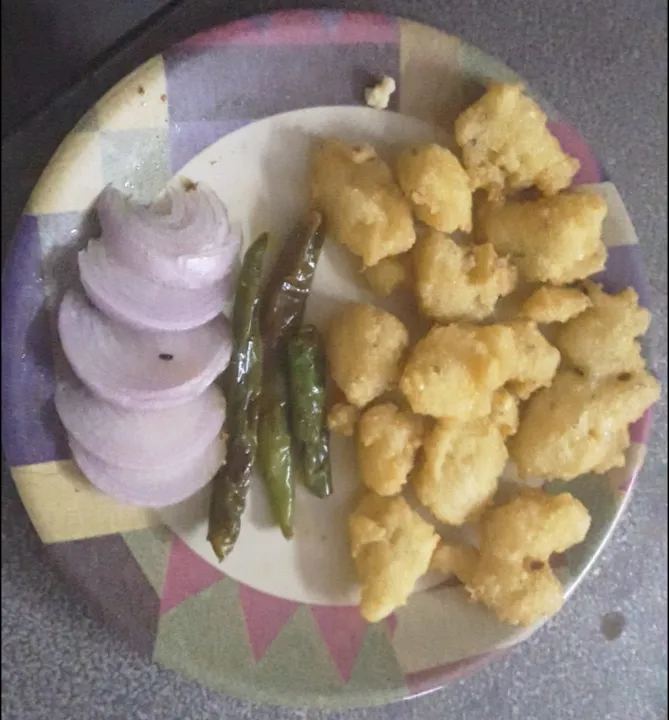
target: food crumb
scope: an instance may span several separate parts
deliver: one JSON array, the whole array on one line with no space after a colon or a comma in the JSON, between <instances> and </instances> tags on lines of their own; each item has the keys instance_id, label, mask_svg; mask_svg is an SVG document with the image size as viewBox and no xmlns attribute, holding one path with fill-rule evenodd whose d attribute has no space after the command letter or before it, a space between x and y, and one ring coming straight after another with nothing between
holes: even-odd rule
<instances>
[{"instance_id":1,"label":"food crumb","mask_svg":"<svg viewBox=\"0 0 669 720\"><path fill-rule=\"evenodd\" d=\"M161 94L160 99L163 104L167 99L167 95L165 94Z\"/></svg>"},{"instance_id":2,"label":"food crumb","mask_svg":"<svg viewBox=\"0 0 669 720\"><path fill-rule=\"evenodd\" d=\"M138 86L138 90L137 90L139 95L143 95L145 94L145 90L143 86L139 85L141 86Z\"/></svg>"},{"instance_id":3,"label":"food crumb","mask_svg":"<svg viewBox=\"0 0 669 720\"><path fill-rule=\"evenodd\" d=\"M384 76L378 84L365 90L365 101L367 106L372 108L381 110L387 108L389 104L391 95L396 91L396 82L391 76Z\"/></svg>"},{"instance_id":4,"label":"food crumb","mask_svg":"<svg viewBox=\"0 0 669 720\"><path fill-rule=\"evenodd\" d=\"M186 192L190 192L197 189L197 184L188 178L180 178L182 186Z\"/></svg>"}]
</instances>

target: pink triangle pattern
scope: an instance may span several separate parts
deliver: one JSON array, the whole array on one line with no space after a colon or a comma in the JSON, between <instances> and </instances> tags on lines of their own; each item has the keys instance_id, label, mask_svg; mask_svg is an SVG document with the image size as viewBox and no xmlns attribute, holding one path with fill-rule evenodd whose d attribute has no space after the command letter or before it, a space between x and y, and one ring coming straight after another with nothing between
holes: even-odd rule
<instances>
[{"instance_id":1,"label":"pink triangle pattern","mask_svg":"<svg viewBox=\"0 0 669 720\"><path fill-rule=\"evenodd\" d=\"M324 27L318 12L311 10L295 10L291 11L281 11L271 14L264 41L268 44L291 45L310 45L328 41L325 36Z\"/></svg>"},{"instance_id":2,"label":"pink triangle pattern","mask_svg":"<svg viewBox=\"0 0 669 720\"><path fill-rule=\"evenodd\" d=\"M238 592L246 625L253 656L256 662L262 658L284 626L292 617L296 611L300 607L299 603L287 600L258 591L242 583L238 583Z\"/></svg>"},{"instance_id":3,"label":"pink triangle pattern","mask_svg":"<svg viewBox=\"0 0 669 720\"><path fill-rule=\"evenodd\" d=\"M173 537L159 610L161 615L178 606L190 597L198 594L222 579L223 573L202 559L186 546L178 536Z\"/></svg>"},{"instance_id":4,"label":"pink triangle pattern","mask_svg":"<svg viewBox=\"0 0 669 720\"><path fill-rule=\"evenodd\" d=\"M244 19L229 24L217 26L199 33L177 44L177 47L182 49L197 48L227 44L240 45L261 45L265 43L265 34L264 29L258 26L253 19Z\"/></svg>"},{"instance_id":5,"label":"pink triangle pattern","mask_svg":"<svg viewBox=\"0 0 669 720\"><path fill-rule=\"evenodd\" d=\"M346 682L350 681L351 674L361 646L368 628L366 621L361 617L358 606L312 606L311 611L321 635L342 678Z\"/></svg>"},{"instance_id":6,"label":"pink triangle pattern","mask_svg":"<svg viewBox=\"0 0 669 720\"><path fill-rule=\"evenodd\" d=\"M396 43L399 39L399 25L394 19L381 15L367 13L345 12L341 19L331 31L330 36L332 42L353 44L366 42L379 44L388 43Z\"/></svg>"}]
</instances>

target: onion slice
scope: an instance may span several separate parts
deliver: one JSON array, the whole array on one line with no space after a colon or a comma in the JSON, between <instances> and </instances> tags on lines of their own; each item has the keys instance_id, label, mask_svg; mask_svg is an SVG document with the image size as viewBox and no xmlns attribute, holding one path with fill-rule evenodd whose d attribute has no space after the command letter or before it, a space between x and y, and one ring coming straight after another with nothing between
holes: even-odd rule
<instances>
[{"instance_id":1,"label":"onion slice","mask_svg":"<svg viewBox=\"0 0 669 720\"><path fill-rule=\"evenodd\" d=\"M234 290L234 282L232 274L204 288L194 289L170 286L125 268L109 256L102 242L91 240L86 248L78 253L78 262L81 281L90 300L105 314L138 329L166 331L188 330L210 321L228 307Z\"/></svg>"},{"instance_id":2,"label":"onion slice","mask_svg":"<svg viewBox=\"0 0 669 720\"><path fill-rule=\"evenodd\" d=\"M104 188L96 203L105 250L122 265L156 281L183 288L203 288L226 277L234 266L241 246L241 238L231 233L226 208L213 190L199 183L196 189L187 191L184 187L169 188L163 198L149 206L138 205L110 185Z\"/></svg>"},{"instance_id":3,"label":"onion slice","mask_svg":"<svg viewBox=\"0 0 669 720\"><path fill-rule=\"evenodd\" d=\"M85 476L95 487L122 503L145 507L164 507L181 502L198 491L209 482L225 460L225 442L217 436L205 449L201 454L172 464L169 468L159 468L140 470L132 470L107 463L90 453L73 438L69 439L74 461Z\"/></svg>"},{"instance_id":4,"label":"onion slice","mask_svg":"<svg viewBox=\"0 0 669 720\"><path fill-rule=\"evenodd\" d=\"M207 446L219 435L225 418L225 401L222 393L216 386L212 386L189 403L168 409L141 411L123 409L92 394L75 378L59 380L55 394L55 404L60 418L69 435L89 453L110 464L133 470L171 468L175 462L184 461L202 454Z\"/></svg>"},{"instance_id":5,"label":"onion slice","mask_svg":"<svg viewBox=\"0 0 669 720\"><path fill-rule=\"evenodd\" d=\"M229 362L232 346L230 329L226 320L220 317L195 329L177 332L161 332L137 331L108 318L98 310L80 293L68 290L59 308L58 327L64 353L77 376L95 395L124 408L142 410L166 408L186 403L202 393L222 372Z\"/></svg>"}]
</instances>

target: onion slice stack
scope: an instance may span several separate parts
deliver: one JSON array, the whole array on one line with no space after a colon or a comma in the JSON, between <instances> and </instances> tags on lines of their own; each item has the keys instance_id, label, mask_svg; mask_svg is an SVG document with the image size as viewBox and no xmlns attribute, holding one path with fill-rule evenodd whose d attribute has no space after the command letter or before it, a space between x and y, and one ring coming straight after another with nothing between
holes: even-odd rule
<instances>
[{"instance_id":1,"label":"onion slice stack","mask_svg":"<svg viewBox=\"0 0 669 720\"><path fill-rule=\"evenodd\" d=\"M181 187L170 189L152 206L140 206L109 186L99 196L97 206L102 234L78 254L81 283L86 295L74 288L65 293L58 312L58 329L64 353L75 374L60 379L56 392L56 407L67 432L75 463L96 487L122 502L150 507L168 506L186 498L208 483L225 460L225 444L221 432L225 416L225 402L221 391L212 384L229 364L233 344L229 324L221 314L233 298L240 239L231 233L226 208L213 191L201 185L193 191Z\"/></svg>"},{"instance_id":2,"label":"onion slice stack","mask_svg":"<svg viewBox=\"0 0 669 720\"><path fill-rule=\"evenodd\" d=\"M225 460L225 443L218 438L211 442L200 455L173 464L168 468L155 468L140 470L134 470L106 463L86 450L74 438L69 439L74 460L80 469L92 484L102 491L123 503L148 507L164 507L178 503L192 495L207 484Z\"/></svg>"},{"instance_id":3,"label":"onion slice stack","mask_svg":"<svg viewBox=\"0 0 669 720\"><path fill-rule=\"evenodd\" d=\"M185 461L202 454L207 446L218 436L225 418L225 402L222 392L214 385L188 403L170 409L144 411L128 410L107 402L93 394L74 378L59 381L56 388L55 405L62 422L70 436L87 451L107 463L132 470L142 470L148 468L164 469L180 461Z\"/></svg>"},{"instance_id":4,"label":"onion slice stack","mask_svg":"<svg viewBox=\"0 0 669 720\"><path fill-rule=\"evenodd\" d=\"M225 206L212 190L200 184L195 190L187 190L182 187L168 189L163 201L150 206L138 205L109 185L104 189L98 199L96 206L105 247L120 263L150 279L176 287L196 289L206 287L228 275L240 249L240 238L231 233ZM161 212L163 203L167 206L167 212Z\"/></svg>"},{"instance_id":5,"label":"onion slice stack","mask_svg":"<svg viewBox=\"0 0 669 720\"><path fill-rule=\"evenodd\" d=\"M192 330L177 332L160 332L138 331L111 320L90 304L86 298L73 291L68 291L64 297L59 310L58 327L61 341L66 357L78 377L91 391L109 402L124 408L143 410L167 408L188 402L201 393L222 373L229 361L232 348L232 340L228 322L221 317L205 325Z\"/></svg>"},{"instance_id":6,"label":"onion slice stack","mask_svg":"<svg viewBox=\"0 0 669 720\"><path fill-rule=\"evenodd\" d=\"M234 279L232 273L208 286L200 289L173 287L144 276L119 264L107 251L102 241L91 241L86 249L79 252L78 263L81 281L87 295L97 308L110 317L137 329L168 331L187 330L205 324L221 313L230 301L234 286Z\"/></svg>"}]
</instances>

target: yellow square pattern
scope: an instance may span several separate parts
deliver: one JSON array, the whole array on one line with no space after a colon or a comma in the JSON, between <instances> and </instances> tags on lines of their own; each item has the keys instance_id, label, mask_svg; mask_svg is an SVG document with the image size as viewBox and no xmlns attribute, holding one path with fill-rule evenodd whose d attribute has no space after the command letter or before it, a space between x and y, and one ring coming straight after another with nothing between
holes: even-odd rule
<instances>
[{"instance_id":1,"label":"yellow square pattern","mask_svg":"<svg viewBox=\"0 0 669 720\"><path fill-rule=\"evenodd\" d=\"M150 60L128 76L103 97L95 107L99 128L104 131L109 131L163 127L168 124L167 84L163 59L159 56Z\"/></svg>"},{"instance_id":2,"label":"yellow square pattern","mask_svg":"<svg viewBox=\"0 0 669 720\"><path fill-rule=\"evenodd\" d=\"M24 505L42 541L48 543L70 541L158 526L163 524L156 512L148 509L121 504L99 491L87 481L72 461L58 461L11 468L12 474Z\"/></svg>"},{"instance_id":3,"label":"yellow square pattern","mask_svg":"<svg viewBox=\"0 0 669 720\"><path fill-rule=\"evenodd\" d=\"M43 173L31 196L26 210L27 214L40 214L83 211L87 209L103 188L104 184L99 137L95 132L78 132L69 134L63 141Z\"/></svg>"}]
</instances>

